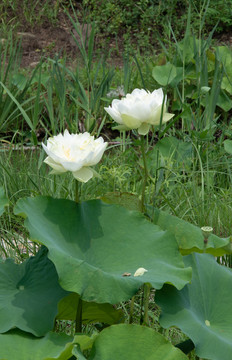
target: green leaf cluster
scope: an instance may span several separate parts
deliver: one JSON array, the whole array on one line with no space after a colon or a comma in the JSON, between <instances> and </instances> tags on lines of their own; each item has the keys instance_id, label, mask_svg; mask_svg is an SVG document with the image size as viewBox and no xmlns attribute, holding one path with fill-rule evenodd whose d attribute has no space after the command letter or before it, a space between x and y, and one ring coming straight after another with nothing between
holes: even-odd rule
<instances>
[{"instance_id":1,"label":"green leaf cluster","mask_svg":"<svg viewBox=\"0 0 232 360\"><path fill-rule=\"evenodd\" d=\"M215 360L220 360L219 354L224 354L223 358L227 360L232 347L229 323L230 295L228 289L232 280L231 270L217 264L211 254L226 253L230 239L223 239L211 234L206 241L200 229L175 217L156 209L153 212L152 223L140 213L111 203L112 197L107 197L107 203L98 200L94 200L78 203L68 200L40 196L33 198L23 198L18 201L14 211L25 219L25 226L29 232L31 240L42 244L40 251L19 265L8 259L0 265L0 359L7 360L16 358L25 360L36 359L45 360L58 359L63 360L74 359L111 360L114 353L114 359L143 358L155 360L187 360L185 353L172 345L161 335L153 329L133 324L121 324L124 320L122 311L116 309L113 305L125 300L130 300L145 283L156 289L156 300L162 309L161 326L178 326L194 342L197 355ZM92 336L77 333L74 337L53 332L54 322L60 320L76 321L81 298L82 300L82 320L84 324L103 323L107 327L102 331ZM127 207L130 200L129 195L118 197L119 202ZM133 276L139 267L146 270L142 276ZM221 294L223 292L223 304L221 309ZM191 255L182 257L183 252ZM191 252L205 252L199 255Z\"/></svg>"},{"instance_id":2,"label":"green leaf cluster","mask_svg":"<svg viewBox=\"0 0 232 360\"><path fill-rule=\"evenodd\" d=\"M154 79L160 86L174 88L178 87L181 93L184 85L184 98L178 98L174 97L175 100L172 105L173 110L180 110L183 106L184 101L196 100L196 108L199 100L203 108L211 106L214 111L216 106L225 111L229 111L232 107L231 94L232 96L231 77L231 71L232 53L229 47L225 46L218 46L213 49L209 47L209 41L201 39L201 42L193 36L188 35L181 41L176 44L177 57L174 59L174 63L169 60L162 65L156 65L153 69L152 74ZM213 99L215 107L213 107Z\"/></svg>"}]
</instances>

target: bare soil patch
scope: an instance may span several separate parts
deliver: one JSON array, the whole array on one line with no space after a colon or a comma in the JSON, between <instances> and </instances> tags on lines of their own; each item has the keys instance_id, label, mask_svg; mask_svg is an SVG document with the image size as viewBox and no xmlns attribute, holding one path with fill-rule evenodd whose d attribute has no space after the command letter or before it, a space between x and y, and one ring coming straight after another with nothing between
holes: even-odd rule
<instances>
[{"instance_id":1,"label":"bare soil patch","mask_svg":"<svg viewBox=\"0 0 232 360\"><path fill-rule=\"evenodd\" d=\"M33 24L33 26L28 24L23 25L23 21L20 21L20 24L15 35L16 39L20 39L22 47L22 55L21 66L24 68L31 68L36 66L42 57L46 58L49 57L53 58L57 56L60 58L66 56L67 61L70 65L79 58L79 50L73 38L72 31L74 30L71 22L68 16L62 8L61 8L54 23L45 19L39 24ZM105 44L103 46L104 38L101 34L101 37L96 36L95 47L98 50L98 54L109 53L108 63L115 66L121 66L123 62L123 40L118 35L117 44L113 38L109 40L109 38L105 40ZM224 45L232 46L232 30L225 33L215 35L214 39L218 45ZM80 23L81 23L84 39L88 34L88 28L85 23L82 23L81 11L79 7L79 2L76 0L76 12ZM23 15L22 10L18 9L18 18L23 20ZM78 34L74 31L75 37L79 40ZM11 15L9 11L9 20L10 22ZM69 14L73 16L71 9Z\"/></svg>"},{"instance_id":2,"label":"bare soil patch","mask_svg":"<svg viewBox=\"0 0 232 360\"><path fill-rule=\"evenodd\" d=\"M28 67L34 67L40 61L41 57L53 57L57 55L60 57L67 56L68 61L72 61L76 56L78 48L75 42L71 33L73 27L72 26L69 19L62 12L58 17L57 23L58 24L54 25L47 21L30 29L27 29L27 31L18 31L16 35L21 40L22 50L22 59L21 66L25 68Z\"/></svg>"}]
</instances>

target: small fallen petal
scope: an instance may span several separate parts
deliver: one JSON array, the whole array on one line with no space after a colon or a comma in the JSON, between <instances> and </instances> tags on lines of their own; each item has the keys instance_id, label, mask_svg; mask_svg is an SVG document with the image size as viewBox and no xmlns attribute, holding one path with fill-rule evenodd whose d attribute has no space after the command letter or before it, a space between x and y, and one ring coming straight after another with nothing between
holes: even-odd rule
<instances>
[{"instance_id":1,"label":"small fallen petal","mask_svg":"<svg viewBox=\"0 0 232 360\"><path fill-rule=\"evenodd\" d=\"M138 268L134 274L134 277L145 275L143 274L149 270L145 270L147 269L140 267L142 268Z\"/></svg>"},{"instance_id":2,"label":"small fallen petal","mask_svg":"<svg viewBox=\"0 0 232 360\"><path fill-rule=\"evenodd\" d=\"M131 273L126 272L121 275L124 277L132 276L131 275Z\"/></svg>"}]
</instances>

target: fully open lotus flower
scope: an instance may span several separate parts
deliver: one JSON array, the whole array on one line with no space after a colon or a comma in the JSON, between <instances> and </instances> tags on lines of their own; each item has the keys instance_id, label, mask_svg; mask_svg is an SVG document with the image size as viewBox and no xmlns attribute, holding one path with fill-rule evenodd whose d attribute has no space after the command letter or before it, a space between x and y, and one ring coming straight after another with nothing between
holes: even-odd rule
<instances>
[{"instance_id":1,"label":"fully open lotus flower","mask_svg":"<svg viewBox=\"0 0 232 360\"><path fill-rule=\"evenodd\" d=\"M101 137L95 140L88 132L81 134L69 134L68 130L64 130L64 135L60 134L49 138L46 147L43 143L42 145L48 156L44 161L47 164L53 168L51 173L56 174L60 174L69 171L71 171L74 177L81 182L86 182L93 177L96 172L90 167L97 164L101 159L104 152L107 146L107 142L104 142L103 138Z\"/></svg>"},{"instance_id":2,"label":"fully open lotus flower","mask_svg":"<svg viewBox=\"0 0 232 360\"><path fill-rule=\"evenodd\" d=\"M134 89L133 92L120 100L116 99L112 100L112 105L106 108L105 109L112 118L120 125L115 128L122 130L138 129L138 133L141 135L146 135L152 125L159 125L161 119L162 105L163 103L163 109L162 124L168 121L175 115L166 112L166 98L164 99L163 89L159 88L161 89L155 90L151 93L142 89Z\"/></svg>"}]
</instances>

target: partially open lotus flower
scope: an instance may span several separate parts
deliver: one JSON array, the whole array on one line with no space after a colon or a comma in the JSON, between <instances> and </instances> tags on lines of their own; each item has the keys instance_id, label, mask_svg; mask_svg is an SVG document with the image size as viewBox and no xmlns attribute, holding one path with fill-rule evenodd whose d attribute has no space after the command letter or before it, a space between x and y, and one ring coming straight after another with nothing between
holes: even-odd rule
<instances>
[{"instance_id":1,"label":"partially open lotus flower","mask_svg":"<svg viewBox=\"0 0 232 360\"><path fill-rule=\"evenodd\" d=\"M51 173L56 174L64 173L70 171L76 179L82 182L86 182L93 177L96 172L90 167L96 164L100 161L107 146L107 142L104 142L102 136L95 140L88 132L81 134L70 134L66 129L63 134L48 138L47 145L42 144L43 147L48 156L44 161L47 164L53 169Z\"/></svg>"},{"instance_id":2,"label":"partially open lotus flower","mask_svg":"<svg viewBox=\"0 0 232 360\"><path fill-rule=\"evenodd\" d=\"M161 88L152 92L152 93L143 89L134 89L133 92L120 100L116 99L112 100L112 105L106 108L105 109L110 116L120 125L115 128L122 130L138 129L138 133L141 135L146 135L149 131L151 126L159 125L161 120L161 112L162 114L162 124L168 121L175 115L166 112L166 98L164 99L163 91ZM162 111L162 104L163 106L163 114Z\"/></svg>"}]
</instances>

